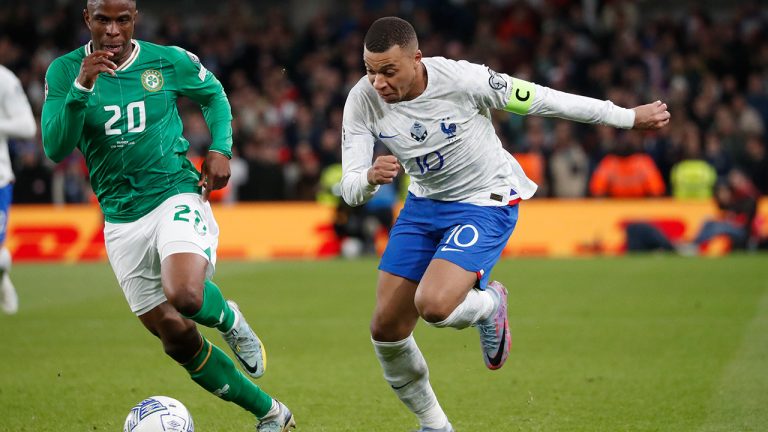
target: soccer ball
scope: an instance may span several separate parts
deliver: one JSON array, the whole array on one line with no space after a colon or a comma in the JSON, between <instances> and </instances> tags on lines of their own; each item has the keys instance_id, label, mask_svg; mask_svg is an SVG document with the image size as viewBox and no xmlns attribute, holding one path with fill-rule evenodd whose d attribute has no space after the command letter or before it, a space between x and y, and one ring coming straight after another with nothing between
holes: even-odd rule
<instances>
[{"instance_id":1,"label":"soccer ball","mask_svg":"<svg viewBox=\"0 0 768 432\"><path fill-rule=\"evenodd\" d=\"M187 409L182 403L175 399L164 396L154 396L145 399L132 408L125 421L124 425L123 432L194 432L194 426L192 418Z\"/></svg>"}]
</instances>

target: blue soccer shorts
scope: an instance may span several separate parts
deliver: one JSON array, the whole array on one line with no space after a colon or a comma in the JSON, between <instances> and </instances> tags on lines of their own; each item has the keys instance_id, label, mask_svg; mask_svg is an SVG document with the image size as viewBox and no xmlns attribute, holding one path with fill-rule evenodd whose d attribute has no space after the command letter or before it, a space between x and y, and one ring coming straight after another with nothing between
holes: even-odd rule
<instances>
[{"instance_id":1,"label":"blue soccer shorts","mask_svg":"<svg viewBox=\"0 0 768 432\"><path fill-rule=\"evenodd\" d=\"M439 201L417 197L409 193L404 206L390 234L389 240L379 266L380 270L414 281L420 281L424 274L431 260L438 258L449 261L468 271L476 273L478 278L477 287L485 289L492 269L498 260L514 229L518 218L519 206L479 206L465 203Z\"/></svg>"},{"instance_id":2,"label":"blue soccer shorts","mask_svg":"<svg viewBox=\"0 0 768 432\"><path fill-rule=\"evenodd\" d=\"M7 232L8 215L10 207L12 201L13 191L13 185L12 183L0 188L0 245L4 244L6 238Z\"/></svg>"}]
</instances>

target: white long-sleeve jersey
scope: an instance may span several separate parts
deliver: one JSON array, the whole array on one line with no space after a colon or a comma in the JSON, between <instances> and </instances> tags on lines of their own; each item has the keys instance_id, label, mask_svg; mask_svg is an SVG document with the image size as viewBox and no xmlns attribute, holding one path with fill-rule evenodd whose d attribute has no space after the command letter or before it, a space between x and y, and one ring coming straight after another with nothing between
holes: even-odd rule
<instances>
[{"instance_id":1,"label":"white long-sleeve jersey","mask_svg":"<svg viewBox=\"0 0 768 432\"><path fill-rule=\"evenodd\" d=\"M520 165L502 146L490 118L490 109L501 109L517 113L557 117L587 123L599 123L629 129L634 125L634 110L617 107L611 102L565 93L511 77L481 65L438 57L421 59L427 70L428 83L424 92L413 100L390 104L381 99L365 75L350 91L344 109L342 144L343 177L341 183L342 198L350 205L357 206L369 200L379 188L367 182L367 171L371 167L375 141L380 140L400 162L412 179L408 190L416 196L443 201L465 202L485 206L501 206L517 198L528 199L535 193L537 185L526 176Z\"/></svg>"},{"instance_id":2,"label":"white long-sleeve jersey","mask_svg":"<svg viewBox=\"0 0 768 432\"><path fill-rule=\"evenodd\" d=\"M36 122L30 105L18 78L8 69L0 64L0 187L3 187L14 180L8 145L8 138L17 138L30 139L34 137L36 132Z\"/></svg>"}]
</instances>

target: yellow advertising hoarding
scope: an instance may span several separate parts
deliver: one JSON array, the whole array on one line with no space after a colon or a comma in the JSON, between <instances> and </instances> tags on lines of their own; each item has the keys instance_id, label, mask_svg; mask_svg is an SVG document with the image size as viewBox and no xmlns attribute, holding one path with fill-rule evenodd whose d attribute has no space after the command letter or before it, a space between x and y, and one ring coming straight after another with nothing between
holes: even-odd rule
<instances>
[{"instance_id":1,"label":"yellow advertising hoarding","mask_svg":"<svg viewBox=\"0 0 768 432\"><path fill-rule=\"evenodd\" d=\"M710 201L679 201L670 199L642 200L557 200L536 199L521 203L518 226L504 252L505 256L572 256L596 254L621 254L625 247L624 225L633 221L649 221L662 228L672 236L687 239L692 238L705 220L717 216L717 209ZM214 212L221 229L218 254L220 259L311 259L335 256L338 251L338 243L332 227L333 209L313 203L243 203L235 205L215 205ZM51 206L17 205L11 208L6 244L16 261L62 261L69 262L103 260L106 256L103 245L102 217L98 207L87 205L79 206ZM760 218L768 221L768 199L763 199L760 208Z\"/></svg>"}]
</instances>

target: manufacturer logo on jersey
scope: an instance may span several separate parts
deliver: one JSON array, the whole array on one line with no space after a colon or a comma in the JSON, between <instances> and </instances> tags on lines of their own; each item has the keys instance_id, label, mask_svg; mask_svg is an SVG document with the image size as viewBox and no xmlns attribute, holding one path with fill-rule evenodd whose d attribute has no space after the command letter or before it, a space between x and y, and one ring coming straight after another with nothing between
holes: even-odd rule
<instances>
[{"instance_id":1,"label":"manufacturer logo on jersey","mask_svg":"<svg viewBox=\"0 0 768 432\"><path fill-rule=\"evenodd\" d=\"M491 88L497 90L506 89L507 83L505 79L498 73L494 71L490 68L487 68L488 72L490 76L488 81Z\"/></svg>"},{"instance_id":2,"label":"manufacturer logo on jersey","mask_svg":"<svg viewBox=\"0 0 768 432\"><path fill-rule=\"evenodd\" d=\"M200 59L194 54L188 51L185 51L190 60L198 66L199 66L198 78L202 81L204 81L207 73L207 69L202 65Z\"/></svg>"},{"instance_id":3,"label":"manufacturer logo on jersey","mask_svg":"<svg viewBox=\"0 0 768 432\"><path fill-rule=\"evenodd\" d=\"M143 86L147 91L154 92L159 91L163 87L164 81L162 73L156 70L147 70L142 73L141 77L141 81Z\"/></svg>"},{"instance_id":4,"label":"manufacturer logo on jersey","mask_svg":"<svg viewBox=\"0 0 768 432\"><path fill-rule=\"evenodd\" d=\"M194 63L199 64L200 64L200 61L198 57L194 54L188 51L185 51L188 56Z\"/></svg>"},{"instance_id":5,"label":"manufacturer logo on jersey","mask_svg":"<svg viewBox=\"0 0 768 432\"><path fill-rule=\"evenodd\" d=\"M427 137L428 133L426 127L420 123L416 121L413 125L410 130L410 134L412 138L419 142L423 142Z\"/></svg>"}]
</instances>

